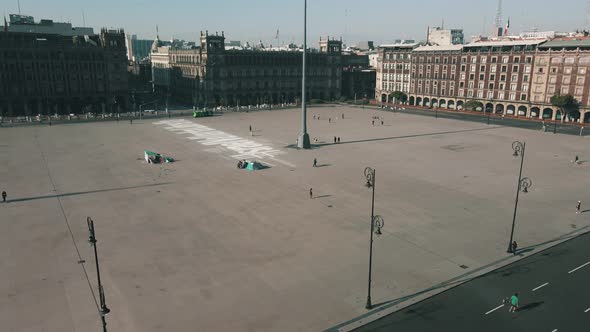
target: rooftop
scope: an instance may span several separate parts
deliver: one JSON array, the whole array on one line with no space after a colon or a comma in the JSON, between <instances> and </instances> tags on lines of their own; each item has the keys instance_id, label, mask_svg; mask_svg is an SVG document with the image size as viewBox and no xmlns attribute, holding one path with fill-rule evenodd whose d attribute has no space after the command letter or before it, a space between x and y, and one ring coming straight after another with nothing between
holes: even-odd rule
<instances>
[{"instance_id":1,"label":"rooftop","mask_svg":"<svg viewBox=\"0 0 590 332\"><path fill-rule=\"evenodd\" d=\"M474 42L464 45L464 47L494 47L517 46L523 46L538 45L548 40L544 38L540 38L538 39L530 39L508 40L494 40L488 41Z\"/></svg>"},{"instance_id":2,"label":"rooftop","mask_svg":"<svg viewBox=\"0 0 590 332\"><path fill-rule=\"evenodd\" d=\"M578 38L574 39L568 38L553 40L543 44L543 45L539 46L540 49L559 48L577 48L579 47L590 48L590 38Z\"/></svg>"},{"instance_id":3,"label":"rooftop","mask_svg":"<svg viewBox=\"0 0 590 332\"><path fill-rule=\"evenodd\" d=\"M414 51L418 52L433 51L458 51L462 50L463 46L464 45L446 45L442 46L434 45L427 45L425 46L421 46L415 49Z\"/></svg>"}]
</instances>

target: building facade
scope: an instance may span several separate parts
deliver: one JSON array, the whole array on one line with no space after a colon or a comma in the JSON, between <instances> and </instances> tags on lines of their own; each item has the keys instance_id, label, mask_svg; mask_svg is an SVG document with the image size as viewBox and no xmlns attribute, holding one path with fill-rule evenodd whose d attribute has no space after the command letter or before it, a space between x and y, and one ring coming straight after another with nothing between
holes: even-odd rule
<instances>
[{"instance_id":1,"label":"building facade","mask_svg":"<svg viewBox=\"0 0 590 332\"><path fill-rule=\"evenodd\" d=\"M590 62L590 41L586 39L554 41L543 39L512 39L474 42L466 45L435 46L425 45L406 50L385 45L380 48L377 76L376 96L377 102L393 102L390 94L394 91L401 91L408 94L408 105L454 109L463 109L466 102L475 101L480 104L475 110L519 117L560 120L560 115L557 108L551 105L550 98L556 94L572 94L580 103L580 113L574 112L568 120L590 122L588 111L590 89L587 75ZM410 57L411 69L409 91L392 79L399 78L396 72L391 76L391 58L398 62L400 58ZM405 68L398 63L394 62L393 68Z\"/></svg>"},{"instance_id":2,"label":"building facade","mask_svg":"<svg viewBox=\"0 0 590 332\"><path fill-rule=\"evenodd\" d=\"M85 36L63 36L55 34L44 34L9 32L0 32L0 115L9 116L63 114L87 112L113 112L127 107L128 94L127 87L127 63L123 30L109 30L103 29L99 35Z\"/></svg>"},{"instance_id":3,"label":"building facade","mask_svg":"<svg viewBox=\"0 0 590 332\"><path fill-rule=\"evenodd\" d=\"M464 44L464 34L462 29L444 29L440 27L432 27L428 29L427 42L430 44L442 46Z\"/></svg>"},{"instance_id":4,"label":"building facade","mask_svg":"<svg viewBox=\"0 0 590 332\"><path fill-rule=\"evenodd\" d=\"M296 102L301 95L301 81L302 53L297 51L229 50L225 50L225 35L201 33L199 46L189 48L171 47L164 49L160 47L152 48L151 54L155 88L165 92L175 99L198 107L224 105L246 105L287 103ZM312 99L335 100L340 98L341 91L342 69L341 41L330 39L320 40L320 52L308 52L306 61L307 67L307 81L308 97ZM157 77L158 68L169 72L169 81L166 81L164 73Z\"/></svg>"},{"instance_id":5,"label":"building facade","mask_svg":"<svg viewBox=\"0 0 590 332\"><path fill-rule=\"evenodd\" d=\"M393 96L390 95L395 91L399 91L410 94L411 69L413 50L420 45L413 42L409 44L401 44L383 45L379 47L378 54L379 54L376 73L376 87L375 96L382 102L393 102Z\"/></svg>"},{"instance_id":6,"label":"building facade","mask_svg":"<svg viewBox=\"0 0 590 332\"><path fill-rule=\"evenodd\" d=\"M553 95L559 94L563 95L570 94L580 103L580 111L579 118L584 122L590 122L590 39L570 39L550 41L539 46L535 55L534 72L531 91L531 99L534 113L540 114L544 118L561 119L561 115L551 104L550 100ZM574 118L578 114L573 114Z\"/></svg>"}]
</instances>

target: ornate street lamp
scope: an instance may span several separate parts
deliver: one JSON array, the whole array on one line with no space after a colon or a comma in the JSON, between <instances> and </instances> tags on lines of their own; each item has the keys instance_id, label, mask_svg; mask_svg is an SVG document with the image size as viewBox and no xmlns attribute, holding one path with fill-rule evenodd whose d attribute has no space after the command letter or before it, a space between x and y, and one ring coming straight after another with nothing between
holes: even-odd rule
<instances>
[{"instance_id":1,"label":"ornate street lamp","mask_svg":"<svg viewBox=\"0 0 590 332\"><path fill-rule=\"evenodd\" d=\"M513 242L513 238L516 218L519 195L520 192L528 193L528 188L532 187L532 180L527 177L522 178L522 173L525 151L526 143L522 143L518 141L512 143L513 152L513 156L517 157L520 156L521 158L519 174L517 185L517 189L513 216L512 225L509 243L507 253L514 253Z\"/></svg>"},{"instance_id":2,"label":"ornate street lamp","mask_svg":"<svg viewBox=\"0 0 590 332\"><path fill-rule=\"evenodd\" d=\"M101 317L103 328L103 332L107 331L106 325L107 325L105 316L110 312L110 309L107 307L103 287L101 282L99 264L97 252L97 247L96 245L97 241L95 235L93 220L89 217L87 217L87 221L89 232L89 237L88 241L94 249L95 261L97 273L97 277L99 294L100 304L99 313Z\"/></svg>"},{"instance_id":3,"label":"ornate street lamp","mask_svg":"<svg viewBox=\"0 0 590 332\"><path fill-rule=\"evenodd\" d=\"M366 178L366 185L368 188L372 188L372 203L371 208L370 231L370 237L369 260L368 283L368 289L367 300L365 308L370 309L372 308L371 297L371 288L372 266L373 239L373 234L381 235L381 229L384 225L383 218L379 215L375 216L374 213L375 182L375 170L369 167L365 167L364 174Z\"/></svg>"}]
</instances>

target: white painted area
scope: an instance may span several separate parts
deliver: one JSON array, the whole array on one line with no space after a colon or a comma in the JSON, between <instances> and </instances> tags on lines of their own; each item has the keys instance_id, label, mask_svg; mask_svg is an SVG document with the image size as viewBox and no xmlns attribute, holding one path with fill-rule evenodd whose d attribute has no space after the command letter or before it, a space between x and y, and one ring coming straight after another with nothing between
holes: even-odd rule
<instances>
[{"instance_id":1,"label":"white painted area","mask_svg":"<svg viewBox=\"0 0 590 332\"><path fill-rule=\"evenodd\" d=\"M533 289L532 291L535 291L543 287L548 285L550 283L548 282L545 283Z\"/></svg>"},{"instance_id":2,"label":"white painted area","mask_svg":"<svg viewBox=\"0 0 590 332\"><path fill-rule=\"evenodd\" d=\"M590 308L589 308L584 311L586 313L590 311Z\"/></svg>"},{"instance_id":3,"label":"white painted area","mask_svg":"<svg viewBox=\"0 0 590 332\"><path fill-rule=\"evenodd\" d=\"M557 332L558 330L559 329L555 329L551 332Z\"/></svg>"},{"instance_id":4,"label":"white painted area","mask_svg":"<svg viewBox=\"0 0 590 332\"><path fill-rule=\"evenodd\" d=\"M278 156L286 152L256 142L252 140L233 135L196 123L182 119L176 120L166 120L153 123L157 125L163 125L166 130L176 132L181 135L187 135L188 140L194 140L205 146L215 146L236 152L230 156L236 159L256 159L263 160L266 158L270 159L290 167L295 167L295 165L276 158Z\"/></svg>"},{"instance_id":5,"label":"white painted area","mask_svg":"<svg viewBox=\"0 0 590 332\"><path fill-rule=\"evenodd\" d=\"M487 315L505 306L503 305L505 304L501 305L485 313L485 315Z\"/></svg>"},{"instance_id":6,"label":"white painted area","mask_svg":"<svg viewBox=\"0 0 590 332\"><path fill-rule=\"evenodd\" d=\"M590 264L590 262L588 262L568 272L568 274L570 274Z\"/></svg>"}]
</instances>

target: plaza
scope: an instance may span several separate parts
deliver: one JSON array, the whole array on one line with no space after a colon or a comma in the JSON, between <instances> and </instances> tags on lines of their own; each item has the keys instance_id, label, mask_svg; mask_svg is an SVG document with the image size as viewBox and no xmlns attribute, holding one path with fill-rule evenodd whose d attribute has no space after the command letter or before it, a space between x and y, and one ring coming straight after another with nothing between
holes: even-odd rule
<instances>
[{"instance_id":1,"label":"plaza","mask_svg":"<svg viewBox=\"0 0 590 332\"><path fill-rule=\"evenodd\" d=\"M383 234L374 238L372 299L377 304L407 296L505 257L510 231L520 159L512 157L511 143L516 140L527 142L523 175L533 180L532 188L520 196L515 236L521 248L533 247L577 230L581 232L589 225L589 213L575 214L575 203L582 199L582 211L589 200L588 171L590 154L585 137L558 135L531 130L341 106L308 108L308 129L315 148L306 151L294 148L300 125L300 110L228 113L213 117L111 122L12 128L0 128L0 152L4 158L0 173L0 190L7 190L9 203L0 204L2 230L0 240L0 318L7 331L93 331L101 329L93 292L97 294L93 250L88 244L87 216L94 220L106 301L112 312L106 317L111 331L322 331L366 313L367 279L371 192L365 185L364 168L370 166L376 170L375 213L384 217ZM270 167L252 172L235 168L239 158L249 159L247 146L256 147L257 160ZM143 159L144 149L175 157L176 163L147 164ZM240 141L240 152L223 145L223 139ZM201 133L214 130L217 141L207 144ZM579 154L582 164L570 163ZM342 141L333 145L335 135ZM311 167L315 157L319 167Z\"/></svg>"}]
</instances>

